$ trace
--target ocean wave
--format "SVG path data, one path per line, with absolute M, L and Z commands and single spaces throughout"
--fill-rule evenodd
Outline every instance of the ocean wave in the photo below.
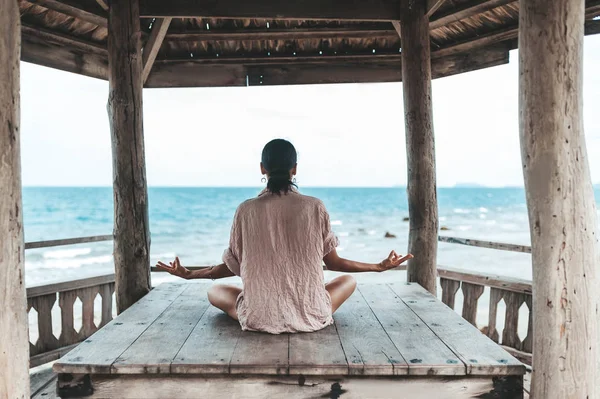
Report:
M 488 209 L 484 207 L 480 207 L 479 210 L 479 212 L 483 213 L 487 213 L 488 211 Z
M 339 226 L 343 224 L 341 220 L 333 220 L 335 221 L 331 221 L 331 225 L 334 226 Z
M 164 252 L 166 253 L 152 254 L 152 258 L 165 259 L 173 260 L 177 255 L 176 253 L 172 252 Z
M 111 263 L 113 262 L 113 255 L 104 255 L 95 257 L 81 258 L 59 259 L 50 259 L 45 261 L 39 262 L 26 262 L 26 268 L 45 269 L 72 269 L 81 268 L 82 266 L 89 265 Z
M 347 237 L 349 236 L 349 232 L 341 232 L 337 234 L 339 235 L 337 236 L 342 237 Z
M 76 249 L 71 249 L 55 250 L 44 252 L 43 257 L 46 259 L 59 259 L 74 258 L 78 256 L 87 255 L 91 253 L 92 249 L 90 248 L 74 248 Z

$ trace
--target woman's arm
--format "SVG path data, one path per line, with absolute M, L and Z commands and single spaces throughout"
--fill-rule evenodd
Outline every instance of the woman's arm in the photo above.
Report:
M 388 257 L 378 264 L 372 264 L 359 262 L 346 259 L 339 257 L 335 249 L 323 258 L 323 260 L 328 270 L 334 271 L 351 273 L 364 272 L 380 272 L 395 268 L 407 260 L 413 258 L 412 253 L 402 257 L 393 250 Z
M 162 269 L 175 276 L 186 279 L 212 279 L 214 280 L 233 276 L 235 275 L 224 263 L 217 266 L 209 266 L 194 270 L 190 270 L 182 266 L 178 257 L 176 257 L 175 260 L 167 265 L 159 260 L 156 266 L 161 269 Z

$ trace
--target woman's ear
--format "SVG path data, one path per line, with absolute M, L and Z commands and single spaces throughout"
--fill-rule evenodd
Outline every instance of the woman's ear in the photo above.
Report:
M 264 175 L 266 175 L 268 173 L 266 169 L 264 167 L 261 161 L 260 166 L 261 174 Z
M 297 173 L 297 164 L 292 168 L 291 172 L 292 176 L 295 176 Z

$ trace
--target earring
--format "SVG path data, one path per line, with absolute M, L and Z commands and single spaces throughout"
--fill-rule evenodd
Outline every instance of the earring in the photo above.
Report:
M 296 179 L 295 176 L 292 180 L 293 183 L 296 183 Z
M 262 183 L 266 183 L 267 181 L 266 177 L 263 176 L 261 180 Z

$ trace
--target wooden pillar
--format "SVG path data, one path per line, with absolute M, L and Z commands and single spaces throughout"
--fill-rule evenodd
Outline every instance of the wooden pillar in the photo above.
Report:
M 519 84 L 520 136 L 523 167 L 532 244 L 533 278 L 533 368 L 532 397 L 548 399 L 557 398 L 600 398 L 598 382 L 600 370 L 597 363 L 598 323 L 600 305 L 598 233 L 596 208 L 593 193 L 583 128 L 583 70 L 584 0 L 520 0 L 519 55 L 520 80 Z
M 436 273 L 438 218 L 436 187 L 435 152 L 432 111 L 431 71 L 429 25 L 425 0 L 401 0 L 401 12 L 402 74 L 408 175 L 407 186 L 410 226 L 408 251 L 416 256 L 408 262 L 408 281 L 418 283 L 432 293 L 436 293 Z
M 24 251 L 21 182 L 20 147 L 20 53 L 21 32 L 18 2 L 14 0 L 0 0 L 0 67 L 0 398 L 29 398 L 29 348 L 27 306 L 24 273 Z
M 108 27 L 109 91 L 108 110 L 112 142 L 114 199 L 114 256 L 116 279 L 116 300 L 118 313 L 123 311 L 150 291 L 150 237 L 148 219 L 148 205 L 145 166 L 142 102 L 142 70 L 141 37 L 138 0 L 110 2 Z

